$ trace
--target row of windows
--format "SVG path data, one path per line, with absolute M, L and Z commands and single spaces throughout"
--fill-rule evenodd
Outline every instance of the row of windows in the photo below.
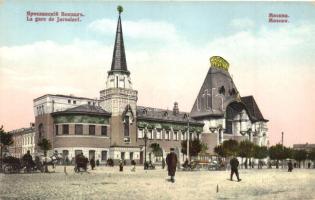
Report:
M 91 104 L 95 105 L 95 102 L 88 101 L 88 105 L 92 105 Z M 68 104 L 71 104 L 71 99 L 68 99 Z M 78 102 L 75 100 L 73 100 L 72 103 L 75 104 Z
M 77 135 L 83 135 L 83 126 L 88 126 L 88 134 L 91 135 L 96 135 L 96 126 L 94 125 L 89 125 L 75 124 L 74 134 Z M 62 125 L 55 125 L 55 131 L 56 135 L 62 134 L 65 135 L 69 135 L 69 126 L 68 124 L 64 124 Z M 108 130 L 107 132 L 108 127 L 106 126 L 101 126 L 101 135 L 103 136 L 107 136 L 108 134 Z M 61 133 L 59 133 L 59 126 L 61 126 Z
M 101 159 L 102 161 L 106 161 L 108 157 L 108 151 L 104 150 L 102 151 L 101 152 Z M 64 159 L 68 158 L 69 160 L 69 150 L 63 150 L 62 153 L 63 159 Z M 89 150 L 89 154 L 88 157 L 89 159 L 94 158 L 94 159 L 96 158 L 95 154 L 95 150 Z M 75 155 L 75 156 L 80 154 L 84 152 L 81 150 L 76 150 L 74 151 Z
M 187 139 L 187 135 L 186 132 L 182 132 L 181 135 L 179 132 L 175 131 L 171 132 L 172 131 L 165 131 L 164 134 L 164 138 L 162 132 L 162 131 L 157 129 L 156 131 L 151 130 L 147 130 L 147 138 L 150 139 L 158 139 L 173 140 L 177 141 L 178 140 L 185 140 Z M 138 138 L 144 138 L 145 134 L 144 129 L 138 129 Z M 190 133 L 190 139 L 200 139 L 200 135 L 195 133 Z
M 24 137 L 23 140 L 23 145 L 27 145 L 35 143 L 34 142 L 34 138 L 32 137 Z
M 68 99 L 68 104 L 71 104 L 71 101 L 72 100 Z M 76 105 L 76 100 L 75 100 L 72 101 L 74 105 L 75 103 Z
M 45 113 L 44 106 L 42 105 L 40 106 L 38 106 L 36 107 L 37 111 L 37 115 L 40 115 Z

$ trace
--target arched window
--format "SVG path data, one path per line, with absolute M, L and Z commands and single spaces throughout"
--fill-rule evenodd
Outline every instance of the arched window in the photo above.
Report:
M 129 137 L 129 116 L 125 116 L 124 123 L 124 135 L 125 137 Z
M 222 85 L 219 89 L 219 93 L 223 95 L 225 95 L 225 87 L 223 86 Z
M 42 122 L 40 125 L 39 123 L 38 130 L 38 139 L 41 140 L 43 136 L 44 132 L 44 128 Z

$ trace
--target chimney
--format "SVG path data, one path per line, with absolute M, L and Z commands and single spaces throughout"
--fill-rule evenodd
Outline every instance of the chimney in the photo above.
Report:
M 176 101 L 174 104 L 173 111 L 174 116 L 175 115 L 179 114 L 179 111 L 178 104 Z

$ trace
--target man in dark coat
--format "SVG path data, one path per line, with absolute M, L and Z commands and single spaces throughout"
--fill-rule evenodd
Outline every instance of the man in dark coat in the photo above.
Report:
M 291 160 L 290 159 L 287 165 L 288 165 L 288 172 L 292 172 L 293 168 L 293 165 Z
M 27 171 L 31 171 L 30 170 L 34 165 L 35 167 L 35 163 L 34 163 L 31 155 L 29 149 L 26 154 L 22 157 L 23 162 L 24 161 L 26 168 Z
M 95 166 L 95 160 L 93 156 L 90 160 L 90 165 L 92 170 L 94 170 Z
M 238 169 L 239 163 L 238 159 L 235 157 L 233 157 L 230 161 L 231 168 L 231 172 L 230 179 L 232 182 L 233 178 L 234 173 L 235 173 L 238 180 L 238 181 L 242 181 L 241 180 L 239 177 Z
M 177 161 L 177 156 L 174 151 L 174 148 L 171 148 L 170 150 L 171 152 L 167 155 L 166 160 L 166 162 L 168 166 L 168 175 L 171 176 L 171 182 L 175 182 L 174 178 L 176 170 L 177 163 L 178 159 Z

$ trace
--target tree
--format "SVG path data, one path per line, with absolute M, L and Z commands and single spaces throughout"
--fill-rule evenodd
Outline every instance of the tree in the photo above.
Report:
M 202 148 L 202 144 L 200 140 L 198 139 L 190 141 L 189 142 L 189 155 L 192 156 L 199 156 L 197 155 L 201 152 Z M 181 148 L 182 146 L 181 152 L 186 155 L 187 155 L 187 140 L 185 140 L 181 142 Z
M 254 145 L 254 150 L 253 157 L 259 160 L 259 164 L 261 161 L 261 159 L 263 159 L 269 156 L 268 148 L 265 146 Z M 260 163 L 258 166 L 262 167 Z
M 315 148 L 314 148 L 312 149 L 311 149 L 310 153 L 309 151 L 307 158 L 308 156 L 308 159 L 314 162 L 315 162 Z
M 219 145 L 214 148 L 214 152 L 220 157 L 224 157 L 224 159 L 227 155 L 225 151 L 224 150 L 223 145 Z
M 3 126 L 1 126 L 0 129 L 0 167 L 1 167 L 0 169 L 2 169 L 3 152 L 4 149 L 9 146 L 13 144 L 14 143 L 13 139 L 12 134 L 6 133 L 3 128 Z
M 236 140 L 228 139 L 230 140 L 226 140 L 223 142 L 223 146 L 224 152 L 225 152 L 227 156 L 231 156 L 235 155 L 234 156 L 238 154 L 239 149 L 239 145 L 237 141 Z
M 46 161 L 47 155 L 47 151 L 51 149 L 52 148 L 51 144 L 49 140 L 45 138 L 44 138 L 38 142 L 38 145 L 42 151 L 44 151 L 45 162 L 47 163 L 47 159 Z M 48 167 L 46 163 L 45 166 L 45 172 L 48 172 Z
M 163 152 L 162 149 L 158 143 L 152 143 L 150 146 L 152 152 L 156 158 L 159 157 L 163 156 Z
M 271 146 L 269 149 L 269 155 L 271 160 L 276 160 L 276 168 L 279 168 L 279 160 L 283 160 L 289 157 L 290 157 L 290 152 L 287 148 L 280 144 L 276 144 L 275 146 Z
M 293 158 L 297 161 L 299 162 L 299 167 L 300 169 L 300 165 L 301 161 L 302 161 L 306 160 L 307 156 L 307 152 L 304 150 L 294 150 L 293 153 Z
M 239 147 L 238 155 L 243 158 L 246 158 L 245 165 L 246 170 L 247 168 L 247 162 L 249 158 L 253 157 L 254 151 L 254 144 L 248 140 L 244 140 L 240 142 Z

